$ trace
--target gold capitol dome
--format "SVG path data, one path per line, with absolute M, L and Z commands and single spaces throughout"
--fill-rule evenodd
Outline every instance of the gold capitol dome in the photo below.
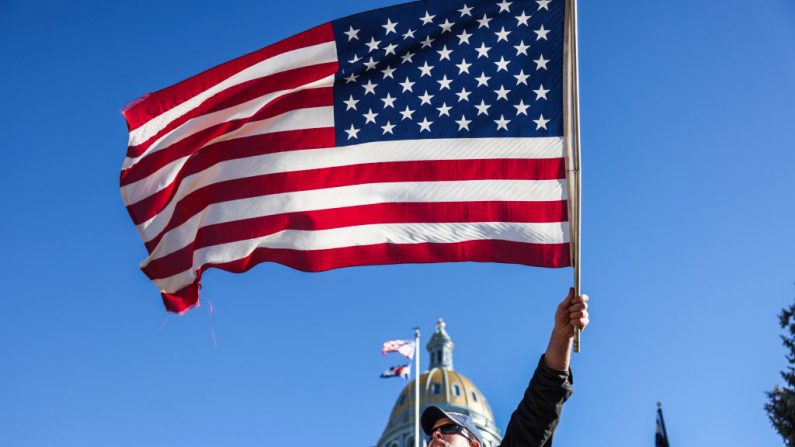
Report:
M 455 346 L 446 330 L 444 321 L 439 318 L 435 332 L 426 346 L 430 356 L 430 368 L 419 377 L 420 396 L 420 410 L 422 411 L 429 406 L 434 405 L 445 410 L 454 411 L 470 415 L 483 437 L 483 447 L 499 446 L 502 438 L 499 430 L 495 424 L 493 414 L 485 397 L 475 385 L 466 377 L 453 369 L 453 351 Z M 388 423 L 376 447 L 414 447 L 414 391 L 415 381 L 411 380 L 401 392 L 391 412 Z

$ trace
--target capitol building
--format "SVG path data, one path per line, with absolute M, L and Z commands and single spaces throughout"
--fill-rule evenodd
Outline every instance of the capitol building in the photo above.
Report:
M 497 447 L 502 439 L 499 428 L 495 424 L 493 415 L 485 397 L 471 381 L 453 368 L 453 353 L 455 346 L 445 328 L 445 323 L 440 319 L 433 335 L 426 346 L 430 356 L 429 370 L 423 373 L 419 378 L 420 394 L 420 411 L 432 405 L 448 410 L 470 415 L 483 437 L 483 447 Z M 414 447 L 414 389 L 416 381 L 412 379 L 399 395 L 390 415 L 386 427 L 375 447 Z

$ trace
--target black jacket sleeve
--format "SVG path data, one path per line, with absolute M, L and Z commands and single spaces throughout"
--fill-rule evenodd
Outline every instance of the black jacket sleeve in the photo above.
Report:
M 573 377 L 570 371 L 563 371 L 552 369 L 546 365 L 542 356 L 526 391 L 521 401 L 511 417 L 500 447 L 551 447 L 553 435 L 557 426 L 564 402 L 568 399 L 572 392 Z

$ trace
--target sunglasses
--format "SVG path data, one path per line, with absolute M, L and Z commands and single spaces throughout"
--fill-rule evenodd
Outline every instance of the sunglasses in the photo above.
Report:
M 435 428 L 433 429 L 428 437 L 429 440 L 433 438 L 433 434 L 438 431 L 444 435 L 458 434 L 462 436 L 471 442 L 472 438 L 467 429 L 463 426 L 453 423 L 449 423 Z

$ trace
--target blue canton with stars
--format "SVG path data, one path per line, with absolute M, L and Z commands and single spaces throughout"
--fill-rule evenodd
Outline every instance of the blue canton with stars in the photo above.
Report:
M 564 0 L 463 1 L 427 0 L 403 4 L 362 13 L 334 21 L 333 25 L 340 68 L 334 84 L 334 112 L 337 146 L 376 141 L 436 138 L 542 137 L 563 135 L 562 78 L 564 18 Z

